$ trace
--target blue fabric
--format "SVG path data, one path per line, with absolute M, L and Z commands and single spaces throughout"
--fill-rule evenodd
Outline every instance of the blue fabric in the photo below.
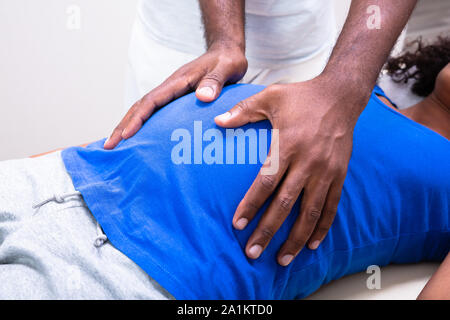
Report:
M 355 129 L 353 151 L 336 218 L 328 235 L 317 251 L 305 248 L 288 268 L 279 266 L 276 261 L 276 253 L 286 238 L 298 214 L 299 206 L 298 200 L 290 215 L 260 258 L 256 260 L 247 259 L 243 251 L 247 240 L 267 205 L 260 211 L 256 219 L 243 231 L 234 230 L 231 222 L 235 209 L 261 168 L 260 160 L 255 164 L 224 164 L 194 164 L 195 153 L 190 154 L 191 164 L 175 164 L 171 153 L 181 140 L 171 141 L 172 134 L 176 128 L 185 128 L 192 136 L 192 144 L 199 143 L 194 134 L 194 121 L 202 121 L 203 132 L 216 127 L 213 117 L 226 111 L 238 102 L 260 91 L 264 87 L 249 85 L 235 85 L 226 87 L 218 100 L 209 104 L 201 103 L 191 94 L 176 100 L 156 113 L 133 138 L 122 142 L 112 151 L 102 150 L 103 140 L 94 143 L 85 148 L 73 147 L 63 151 L 63 160 L 77 190 L 81 192 L 88 206 L 113 245 L 129 257 L 178 299 L 288 299 L 305 297 L 327 282 L 365 269 L 370 265 L 384 266 L 390 263 L 413 263 L 421 261 L 441 261 L 449 251 L 450 243 L 449 212 L 450 198 L 450 145 L 447 139 L 405 117 L 386 106 L 373 94 Z M 270 129 L 270 122 L 265 121 L 243 127 L 243 129 Z M 238 143 L 234 143 L 234 152 L 237 159 Z M 201 142 L 205 151 L 211 142 Z

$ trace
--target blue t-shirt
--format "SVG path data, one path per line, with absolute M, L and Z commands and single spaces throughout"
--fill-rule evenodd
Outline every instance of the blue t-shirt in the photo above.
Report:
M 62 157 L 76 189 L 81 192 L 87 205 L 102 227 L 112 244 L 135 262 L 177 299 L 288 299 L 305 297 L 327 282 L 365 269 L 370 265 L 383 266 L 392 263 L 414 263 L 420 261 L 441 261 L 450 249 L 449 205 L 450 201 L 450 145 L 446 138 L 407 118 L 383 104 L 374 93 L 381 92 L 377 87 L 355 128 L 353 151 L 335 220 L 326 238 L 316 252 L 305 248 L 287 268 L 277 264 L 276 255 L 298 215 L 299 202 L 258 260 L 247 259 L 244 252 L 245 245 L 268 203 L 244 231 L 232 228 L 232 218 L 235 210 L 259 171 L 270 141 L 270 123 L 266 121 L 244 126 L 241 131 L 230 132 L 216 126 L 213 120 L 215 116 L 228 110 L 238 102 L 260 91 L 264 87 L 251 85 L 233 85 L 225 88 L 217 101 L 207 104 L 198 101 L 192 93 L 171 103 L 152 116 L 135 136 L 121 143 L 112 151 L 103 150 L 104 139 L 85 148 L 75 147 L 63 150 Z M 255 134 L 258 141 L 256 162 L 254 157 Z

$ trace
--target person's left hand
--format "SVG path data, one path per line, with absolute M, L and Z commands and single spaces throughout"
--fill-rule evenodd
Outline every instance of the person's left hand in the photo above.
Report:
M 260 171 L 255 180 L 236 210 L 233 219 L 234 228 L 241 230 L 250 222 L 271 194 L 275 192 L 274 197 L 247 243 L 245 251 L 249 258 L 256 259 L 260 256 L 291 211 L 294 204 L 303 190 L 300 213 L 286 241 L 278 253 L 278 262 L 284 266 L 288 265 L 308 242 L 310 249 L 316 249 L 325 237 L 335 217 L 352 150 L 353 130 L 359 115 L 352 106 L 359 103 L 359 111 L 366 102 L 367 96 L 360 97 L 341 91 L 342 87 L 338 88 L 335 82 L 320 76 L 312 80 L 300 83 L 272 85 L 255 95 L 239 103 L 228 112 L 215 118 L 216 124 L 223 127 L 232 128 L 266 119 L 270 121 L 274 129 L 278 129 L 279 139 L 279 159 L 273 159 L 274 139 L 272 139 L 269 155 L 261 170 L 278 161 L 278 172 L 268 174 Z

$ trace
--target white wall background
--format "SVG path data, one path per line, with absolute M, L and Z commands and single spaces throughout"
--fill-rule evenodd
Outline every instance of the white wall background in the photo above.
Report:
M 126 63 L 128 41 L 137 0 L 0 0 L 0 160 L 23 157 L 61 147 L 79 144 L 95 140 L 106 136 L 120 117 L 122 108 L 124 74 Z M 80 9 L 81 25 L 80 30 L 72 30 L 66 26 L 73 15 L 66 11 L 74 5 Z

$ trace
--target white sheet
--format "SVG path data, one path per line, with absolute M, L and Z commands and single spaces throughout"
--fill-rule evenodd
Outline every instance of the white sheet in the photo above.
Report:
M 413 300 L 417 297 L 429 279 L 435 271 L 439 267 L 439 263 L 422 263 L 413 265 L 393 265 L 387 266 L 381 269 L 381 289 L 367 289 L 367 279 L 373 274 L 363 272 L 349 276 L 343 278 L 332 282 L 321 288 L 314 294 L 307 298 L 307 300 Z

